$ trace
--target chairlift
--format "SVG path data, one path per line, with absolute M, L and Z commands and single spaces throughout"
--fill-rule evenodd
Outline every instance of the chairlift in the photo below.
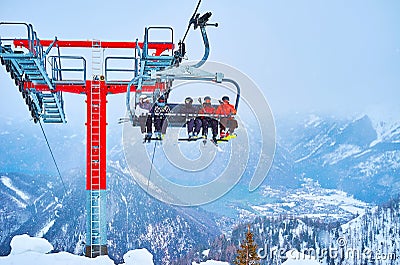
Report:
M 178 48 L 172 51 L 173 55 L 155 54 L 150 54 L 148 47 L 149 37 L 152 31 L 157 30 L 161 30 L 170 31 L 171 39 L 163 43 L 173 44 L 173 29 L 169 27 L 151 27 L 145 28 L 144 40 L 142 49 L 137 45 L 136 49 L 138 58 L 136 65 L 135 76 L 129 83 L 127 87 L 127 93 L 126 104 L 129 115 L 129 120 L 134 127 L 140 126 L 139 117 L 135 115 L 135 108 L 139 103 L 139 99 L 142 95 L 146 95 L 150 100 L 153 107 L 160 96 L 164 96 L 171 111 L 172 112 L 166 114 L 169 127 L 181 127 L 185 126 L 187 119 L 198 116 L 197 114 L 190 114 L 182 112 L 184 104 L 181 102 L 172 102 L 168 101 L 169 95 L 174 92 L 173 81 L 177 80 L 192 81 L 194 82 L 199 81 L 208 82 L 212 84 L 230 83 L 236 87 L 235 109 L 238 109 L 240 97 L 240 86 L 235 80 L 224 77 L 223 73 L 212 73 L 199 69 L 204 64 L 208 58 L 210 49 L 206 29 L 207 25 L 217 27 L 218 23 L 207 23 L 212 14 L 208 12 L 201 16 L 197 11 L 201 1 L 200 0 L 190 20 L 185 34 L 182 40 L 178 44 Z M 182 60 L 185 59 L 186 52 L 185 39 L 192 24 L 194 29 L 200 28 L 201 33 L 205 49 L 202 59 L 194 65 L 181 65 Z M 131 103 L 131 93 L 132 87 L 135 87 L 135 92 L 133 98 L 133 103 Z M 202 106 L 201 102 L 198 104 L 194 104 L 199 110 Z M 222 117 L 213 115 L 216 120 Z

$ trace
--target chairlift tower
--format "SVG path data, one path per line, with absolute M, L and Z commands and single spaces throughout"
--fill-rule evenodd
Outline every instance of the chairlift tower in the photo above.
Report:
M 140 60 L 137 56 L 129 57 L 112 57 L 102 58 L 102 49 L 131 49 L 133 54 L 139 49 L 143 49 L 144 44 L 148 50 L 155 50 L 155 56 L 160 56 L 163 51 L 172 50 L 174 46 L 172 42 L 145 43 L 133 42 L 105 42 L 98 40 L 86 41 L 65 41 L 56 39 L 52 40 L 40 40 L 30 24 L 1 22 L 0 27 L 11 26 L 24 26 L 27 30 L 27 37 L 22 39 L 8 38 L 0 38 L 0 54 L 1 62 L 14 80 L 27 104 L 35 123 L 41 120 L 45 123 L 66 123 L 64 108 L 63 93 L 82 94 L 86 96 L 87 119 L 86 120 L 86 205 L 87 221 L 85 254 L 89 257 L 94 257 L 107 254 L 106 199 L 106 169 L 107 165 L 106 156 L 106 130 L 107 124 L 106 120 L 107 100 L 107 95 L 126 93 L 129 80 L 108 81 L 105 76 L 112 72 L 122 72 L 131 71 L 135 74 L 136 69 L 117 69 L 107 68 L 107 63 L 102 73 L 103 63 L 112 60 L 132 60 L 137 66 Z M 86 48 L 91 49 L 91 63 L 92 73 L 87 79 L 87 70 L 86 59 L 82 56 L 49 55 L 52 49 L 59 50 L 63 48 Z M 147 91 L 164 90 L 165 84 L 161 82 L 144 83 L 140 86 L 142 90 Z M 61 64 L 66 60 L 78 61 L 82 63 L 82 68 L 66 68 Z M 67 72 L 80 73 L 80 79 L 69 80 L 62 77 Z M 131 92 L 136 92 L 137 84 L 132 85 Z
M 169 27 L 151 27 L 145 28 L 144 41 L 66 40 L 45 40 L 39 39 L 31 24 L 20 22 L 0 22 L 0 30 L 6 27 L 25 27 L 27 36 L 21 37 L 5 37 L 0 35 L 0 59 L 18 88 L 27 105 L 34 122 L 53 123 L 66 123 L 66 117 L 64 111 L 63 93 L 69 93 L 85 95 L 87 112 L 86 125 L 86 233 L 85 256 L 92 257 L 108 254 L 107 247 L 106 199 L 106 192 L 107 188 L 106 177 L 107 158 L 106 153 L 106 123 L 107 95 L 126 93 L 126 104 L 129 115 L 128 121 L 135 127 L 139 124 L 132 112 L 141 94 L 148 94 L 152 96 L 154 103 L 161 94 L 169 95 L 174 80 L 192 80 L 208 81 L 216 83 L 228 82 L 236 86 L 237 92 L 235 107 L 239 106 L 240 90 L 239 85 L 233 80 L 224 78 L 222 73 L 211 73 L 198 69 L 207 60 L 209 53 L 209 45 L 206 33 L 205 26 L 218 26 L 207 22 L 212 13 L 209 12 L 200 17 L 197 13 L 199 2 L 188 26 L 193 25 L 195 29 L 200 28 L 205 47 L 204 56 L 196 65 L 183 67 L 179 65 L 185 55 L 185 46 L 183 42 L 179 42 L 179 48 L 174 51 L 173 34 L 173 29 Z M 61 55 L 61 50 L 69 48 L 91 49 L 91 56 L 90 61 L 91 71 L 89 76 L 87 58 L 81 56 Z M 150 31 L 163 30 L 170 33 L 171 39 L 163 42 L 149 42 Z M 103 56 L 103 49 L 127 49 L 132 56 Z M 131 72 L 133 78 L 129 80 L 112 80 L 109 75 L 115 73 L 127 73 Z M 121 64 L 129 60 L 134 64 L 133 68 L 116 68 L 109 65 L 110 60 Z M 73 68 L 64 66 L 64 61 L 72 61 L 82 66 Z M 174 126 L 182 126 L 182 115 L 177 115 L 178 119 Z M 73 79 L 68 77 L 71 73 L 80 76 Z M 131 92 L 136 96 L 131 104 Z

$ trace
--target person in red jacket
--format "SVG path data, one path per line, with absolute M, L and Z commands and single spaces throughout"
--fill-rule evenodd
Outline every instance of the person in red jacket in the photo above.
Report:
M 234 133 L 234 130 L 238 127 L 238 123 L 237 122 L 232 116 L 232 115 L 236 115 L 237 112 L 234 106 L 229 103 L 229 97 L 227 96 L 222 96 L 222 101 L 220 105 L 216 110 L 216 114 L 222 116 L 220 120 L 220 138 L 224 138 Z
M 202 127 L 202 134 L 203 138 L 207 139 L 208 129 L 210 126 L 212 130 L 212 140 L 216 143 L 217 141 L 216 136 L 217 138 L 218 132 L 218 122 L 215 118 L 207 116 L 201 116 L 201 114 L 205 114 L 214 115 L 215 113 L 215 109 L 211 104 L 211 97 L 208 96 L 204 97 L 203 107 L 198 111 L 199 115 L 198 119 L 202 120 L 201 121 Z

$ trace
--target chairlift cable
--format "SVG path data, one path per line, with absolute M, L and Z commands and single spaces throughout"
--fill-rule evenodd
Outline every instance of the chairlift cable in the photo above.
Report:
M 155 155 L 156 148 L 157 142 L 158 141 L 155 141 L 153 151 L 151 163 L 151 167 L 149 172 L 147 186 L 146 191 L 148 191 L 150 179 L 153 167 L 153 163 Z
M 39 118 L 39 123 L 44 137 L 46 141 L 48 147 L 54 163 L 58 173 L 58 175 L 64 188 L 65 194 L 67 191 L 67 190 L 62 177 L 58 166 L 53 153 L 50 145 L 45 132 L 41 122 Z
M 193 14 L 189 22 L 189 24 L 186 31 L 184 36 L 182 40 L 182 44 L 184 42 L 187 35 L 189 31 L 190 27 L 192 23 L 192 19 L 196 18 L 195 17 L 201 2 L 201 0 L 199 0 L 199 1 Z

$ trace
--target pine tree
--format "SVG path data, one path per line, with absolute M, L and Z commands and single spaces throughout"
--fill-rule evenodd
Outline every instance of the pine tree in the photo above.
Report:
M 260 258 L 257 253 L 258 246 L 257 245 L 254 241 L 252 232 L 250 230 L 250 225 L 248 225 L 248 231 L 246 235 L 246 239 L 241 243 L 240 247 L 237 251 L 237 255 L 235 260 L 232 264 L 239 265 L 258 265 L 261 263 L 257 262 L 261 259 Z

